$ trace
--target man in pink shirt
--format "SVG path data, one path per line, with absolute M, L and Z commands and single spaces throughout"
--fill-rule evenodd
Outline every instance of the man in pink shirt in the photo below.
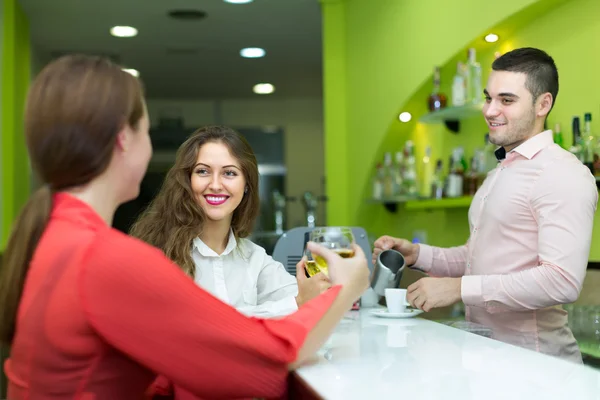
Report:
M 448 306 L 462 300 L 466 307 L 466 319 L 492 328 L 494 338 L 523 347 L 581 363 L 581 356 L 576 342 L 567 324 L 567 313 L 561 305 L 575 301 L 579 295 L 586 271 L 598 194 L 594 178 L 588 169 L 575 156 L 553 143 L 552 131 L 544 129 L 544 123 L 555 102 L 558 91 L 558 73 L 553 59 L 543 51 L 531 48 L 520 48 L 505 54 L 494 61 L 484 94 L 486 99 L 483 112 L 489 128 L 490 141 L 499 147 L 496 154 L 500 164 L 488 175 L 472 201 L 469 211 L 470 236 L 465 246 L 442 248 L 413 243 L 384 235 L 375 242 L 374 258 L 384 249 L 394 248 L 405 255 L 407 263 L 431 276 L 421 279 L 408 287 L 407 299 L 413 306 L 428 311 L 433 308 Z

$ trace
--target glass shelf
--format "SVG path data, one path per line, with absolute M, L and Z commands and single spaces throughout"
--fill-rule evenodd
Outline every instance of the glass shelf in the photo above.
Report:
M 448 128 L 454 132 L 458 132 L 459 128 L 459 121 L 477 116 L 481 116 L 483 104 L 469 104 L 469 105 L 454 107 L 447 107 L 438 111 L 428 113 L 420 117 L 419 121 L 426 124 L 445 123 Z
M 429 199 L 410 197 L 398 197 L 378 199 L 370 199 L 368 203 L 375 204 L 383 204 L 390 212 L 397 212 L 398 205 L 403 204 L 405 210 L 424 210 L 439 209 L 462 208 L 468 208 L 470 205 L 473 198 L 472 196 L 463 196 L 465 197 L 436 199 Z
M 406 202 L 405 207 L 406 210 L 413 210 L 436 209 L 461 208 L 468 208 L 472 202 L 473 196 L 464 196 L 462 197 L 454 198 L 432 199 L 428 199 L 414 200 Z

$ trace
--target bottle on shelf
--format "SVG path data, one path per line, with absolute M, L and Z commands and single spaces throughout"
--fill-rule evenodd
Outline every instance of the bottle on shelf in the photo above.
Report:
M 446 193 L 446 197 L 453 198 L 461 197 L 463 193 L 464 169 L 461 160 L 462 155 L 461 154 L 460 148 L 455 148 L 452 153 L 450 158 L 449 173 L 447 179 Z
M 434 173 L 433 166 L 431 159 L 431 146 L 427 146 L 425 150 L 425 154 L 423 158 L 421 163 L 420 180 L 420 196 L 423 198 L 432 198 L 432 181 Z
M 573 143 L 569 150 L 573 154 L 582 162 L 584 162 L 584 155 L 583 146 L 580 128 L 580 118 L 576 116 L 577 117 L 573 117 L 572 124 L 572 133 L 573 131 L 572 137 Z
M 404 162 L 404 156 L 403 151 L 397 151 L 395 155 L 395 162 L 393 167 L 394 169 L 394 196 L 401 196 L 404 194 L 404 190 L 403 179 L 405 163 Z
M 440 92 L 440 67 L 436 66 L 434 69 L 433 78 L 433 89 L 431 93 L 428 98 L 428 107 L 429 111 L 437 111 L 442 109 L 447 106 L 447 99 L 446 95 Z
M 594 175 L 594 161 L 596 156 L 597 150 L 596 141 L 594 136 L 591 130 L 591 122 L 592 118 L 591 113 L 584 113 L 584 127 L 583 129 L 582 140 L 584 152 L 583 159 L 584 157 L 584 163 L 590 170 Z
M 483 101 L 482 74 L 481 65 L 476 60 L 476 50 L 473 48 L 469 48 L 468 52 L 467 71 L 467 102 L 473 104 L 481 104 Z
M 391 198 L 395 195 L 394 191 L 394 187 L 395 181 L 394 172 L 392 164 L 392 157 L 390 152 L 386 152 L 384 155 L 383 176 L 383 196 L 386 198 Z
M 384 176 L 382 164 L 378 163 L 376 167 L 376 172 L 373 178 L 372 187 L 372 195 L 373 199 L 380 200 L 383 198 L 383 180 Z
M 414 145 L 412 141 L 408 140 L 405 144 L 405 169 L 403 178 L 404 188 L 404 193 L 408 196 L 412 197 L 416 197 L 418 194 L 417 180 L 416 163 L 414 152 Z
M 466 101 L 466 71 L 465 64 L 459 61 L 457 64 L 457 71 L 455 75 L 453 80 L 452 91 L 452 105 L 456 107 L 465 105 Z
M 477 157 L 473 156 L 471 160 L 471 166 L 468 170 L 464 175 L 463 195 L 468 196 L 474 196 L 479 187 L 480 183 L 480 176 L 478 172 L 478 162 Z
M 564 139 L 562 134 L 561 127 L 560 123 L 556 122 L 553 134 L 554 143 L 555 143 L 561 147 L 564 148 Z
M 435 171 L 432 180 L 432 184 L 431 197 L 435 199 L 442 199 L 444 195 L 444 188 L 443 167 L 443 163 L 441 159 L 438 159 L 436 165 Z

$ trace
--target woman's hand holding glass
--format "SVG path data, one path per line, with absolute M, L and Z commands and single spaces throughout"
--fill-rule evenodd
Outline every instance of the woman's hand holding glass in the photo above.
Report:
M 360 246 L 356 245 L 352 232 L 350 228 L 336 228 L 318 228 L 312 231 L 305 251 L 306 261 L 306 269 L 311 276 L 321 272 L 327 275 L 332 285 L 341 285 L 348 286 L 355 292 L 357 299 L 369 285 L 369 271 L 366 257 Z

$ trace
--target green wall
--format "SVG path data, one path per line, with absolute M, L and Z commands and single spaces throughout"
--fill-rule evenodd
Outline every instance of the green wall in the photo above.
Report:
M 2 196 L 0 243 L 0 250 L 4 248 L 10 231 L 11 224 L 26 201 L 30 192 L 30 168 L 23 133 L 23 107 L 30 78 L 30 48 L 29 27 L 27 19 L 16 0 L 3 0 L 2 27 L 3 31 L 1 61 L 2 65 L 1 76 L 1 135 L 0 140 Z
M 431 73 L 434 65 L 442 65 L 442 90 L 449 95 L 457 60 L 466 58 L 466 47 L 476 47 L 486 80 L 494 51 L 503 52 L 521 46 L 542 47 L 554 57 L 559 68 L 561 86 L 556 106 L 547 122 L 551 128 L 557 120 L 562 123 L 566 141 L 570 141 L 570 123 L 572 116 L 593 112 L 593 129 L 600 133 L 600 109 L 599 105 L 600 77 L 595 70 L 600 56 L 595 49 L 600 38 L 600 21 L 595 21 L 594 16 L 600 15 L 600 2 L 579 0 L 506 1 L 492 13 L 485 10 L 487 3 L 474 0 L 464 0 L 458 8 L 455 2 L 428 0 L 413 2 L 348 0 L 344 1 L 323 2 L 324 25 L 344 26 L 343 34 L 339 30 L 324 36 L 324 58 L 326 67 L 337 39 L 344 44 L 346 63 L 337 69 L 325 67 L 325 113 L 326 172 L 328 179 L 328 224 L 360 225 L 376 236 L 387 234 L 410 238 L 415 230 L 427 230 L 429 243 L 442 246 L 461 245 L 468 237 L 467 209 L 417 211 L 390 213 L 383 206 L 366 202 L 371 190 L 371 179 L 376 163 L 382 161 L 384 151 L 396 151 L 409 138 L 416 142 L 419 160 L 426 142 L 433 145 L 433 159 L 442 158 L 446 168 L 450 147 L 463 144 L 468 155 L 481 144 L 487 130 L 482 117 L 476 117 L 462 124 L 461 134 L 453 135 L 442 125 L 427 125 L 418 123 L 419 116 L 426 112 L 425 100 L 431 89 Z M 494 45 L 481 40 L 490 30 L 500 34 L 501 40 Z M 414 120 L 406 124 L 399 122 L 396 117 L 402 111 L 411 111 Z M 337 154 L 339 147 L 330 148 L 327 144 L 331 140 L 346 144 L 344 159 Z M 340 79 L 344 79 L 343 92 L 347 97 L 336 96 Z M 600 259 L 600 249 L 592 245 L 591 259 Z M 600 228 L 597 218 L 594 238 Z

